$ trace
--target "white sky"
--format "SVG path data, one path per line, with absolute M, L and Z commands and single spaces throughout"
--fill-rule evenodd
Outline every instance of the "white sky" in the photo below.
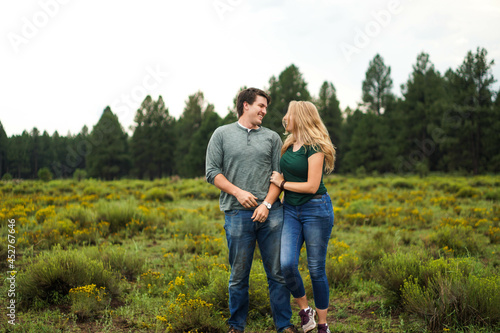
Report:
M 9 137 L 35 127 L 52 135 L 56 129 L 60 135 L 77 134 L 85 124 L 92 129 L 106 106 L 110 105 L 126 130 L 132 125 L 135 112 L 147 93 L 155 99 L 161 94 L 172 116 L 179 118 L 188 96 L 200 90 L 221 116 L 225 116 L 239 88 L 243 85 L 268 88 L 270 76 L 277 76 L 293 62 L 301 71 L 312 95 L 317 96 L 322 82 L 326 80 L 334 83 L 342 109 L 348 106 L 354 109 L 361 98 L 361 85 L 370 60 L 379 52 L 392 71 L 393 92 L 400 96 L 400 85 L 408 79 L 418 54 L 423 51 L 429 54 L 431 61 L 442 74 L 449 68 L 456 69 L 463 61 L 467 52 L 481 46 L 487 49 L 489 61 L 494 59 L 493 76 L 500 80 L 500 1 L 496 0 L 375 0 L 273 0 L 193 0 L 177 1 L 139 0 L 35 0 L 12 1 L 2 0 L 0 4 L 0 119 Z M 347 54 L 341 50 L 346 44 L 356 48 L 356 53 Z M 368 37 L 362 39 L 360 31 L 368 32 Z

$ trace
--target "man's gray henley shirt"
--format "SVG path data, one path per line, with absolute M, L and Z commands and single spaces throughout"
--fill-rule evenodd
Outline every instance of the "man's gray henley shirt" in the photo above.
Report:
M 239 188 L 255 195 L 259 204 L 264 200 L 267 195 L 270 185 L 270 177 L 273 171 L 281 172 L 279 163 L 281 154 L 282 141 L 277 133 L 265 127 L 261 127 L 248 131 L 236 122 L 216 128 L 208 144 L 206 155 L 206 180 L 213 185 L 215 177 L 219 174 L 225 175 L 226 179 Z M 233 195 L 221 191 L 220 198 L 220 209 L 223 211 L 235 209 L 245 209 Z

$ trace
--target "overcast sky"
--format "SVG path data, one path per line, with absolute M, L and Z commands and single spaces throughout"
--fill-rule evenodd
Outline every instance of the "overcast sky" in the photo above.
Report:
M 226 114 L 238 89 L 244 85 L 268 89 L 270 76 L 277 76 L 292 63 L 300 69 L 312 95 L 317 97 L 322 81 L 333 82 L 342 109 L 355 108 L 361 97 L 361 85 L 369 62 L 378 52 L 391 68 L 395 94 L 400 95 L 400 85 L 406 82 L 419 53 L 425 50 L 437 70 L 443 74 L 448 68 L 456 69 L 463 61 L 468 51 L 483 47 L 488 51 L 488 59 L 494 59 L 493 76 L 500 80 L 500 0 L 376 0 L 294 0 L 284 1 L 218 0 L 188 1 L 144 0 L 140 1 L 122 0 L 24 0 L 0 2 L 1 55 L 0 70 L 0 119 L 9 137 L 35 127 L 52 135 L 56 129 L 60 135 L 77 134 L 85 124 L 91 129 L 97 122 L 105 107 L 109 104 L 126 130 L 132 125 L 135 112 L 147 93 L 154 98 L 163 97 L 171 115 L 178 118 L 182 112 L 188 96 L 200 90 L 221 116 Z

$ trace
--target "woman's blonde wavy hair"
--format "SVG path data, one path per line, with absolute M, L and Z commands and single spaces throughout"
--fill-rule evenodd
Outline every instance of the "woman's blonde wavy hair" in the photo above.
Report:
M 324 166 L 324 170 L 327 174 L 331 173 L 334 169 L 336 154 L 335 148 L 331 141 L 329 134 L 321 118 L 317 109 L 313 103 L 305 101 L 291 101 L 288 108 L 288 113 L 292 116 L 295 135 L 291 133 L 284 133 L 288 135 L 281 150 L 281 155 L 283 155 L 291 145 L 298 141 L 303 143 L 305 146 L 309 146 L 316 150 L 323 152 L 325 156 Z

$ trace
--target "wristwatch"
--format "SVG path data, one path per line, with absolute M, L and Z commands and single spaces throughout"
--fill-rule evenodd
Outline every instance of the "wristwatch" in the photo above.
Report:
M 269 210 L 271 209 L 272 205 L 266 201 L 263 201 L 262 204 Z

